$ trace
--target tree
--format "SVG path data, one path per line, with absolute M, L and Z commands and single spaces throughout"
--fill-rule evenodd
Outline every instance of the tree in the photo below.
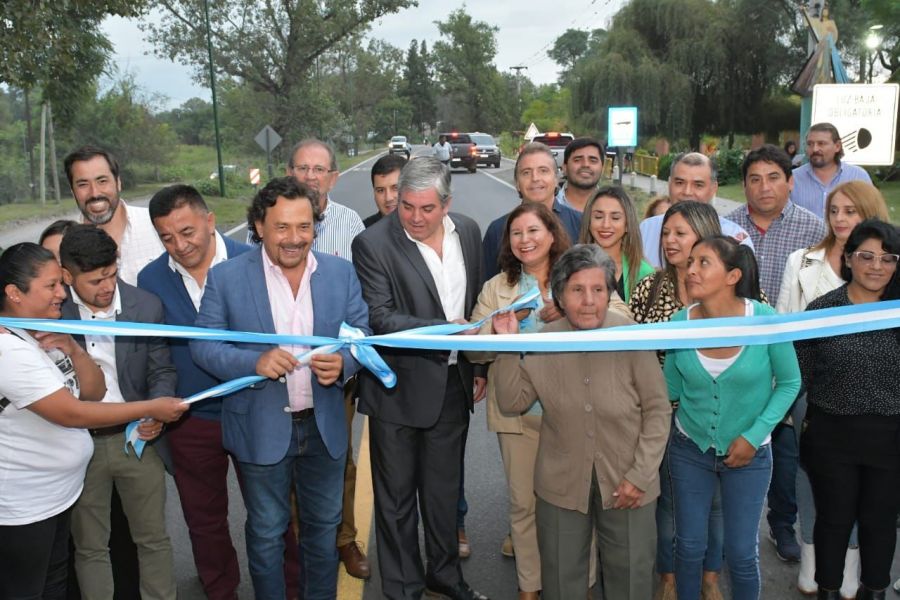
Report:
M 567 29 L 563 34 L 556 39 L 553 46 L 547 53 L 549 57 L 562 67 L 564 72 L 568 72 L 572 70 L 577 62 L 588 50 L 589 32 L 583 30 L 571 29 Z
M 177 135 L 181 143 L 192 145 L 210 145 L 214 143 L 212 127 L 213 119 L 212 103 L 196 97 L 187 100 L 179 107 L 156 115 L 160 121 L 167 124 Z
M 445 21 L 436 21 L 442 39 L 434 43 L 433 52 L 437 75 L 443 87 L 444 95 L 451 97 L 444 101 L 444 123 L 462 130 L 496 131 L 503 126 L 514 100 L 514 96 L 509 97 L 503 79 L 492 62 L 497 49 L 495 36 L 498 29 L 484 22 L 474 20 L 461 8 L 449 14 Z
M 329 51 L 347 37 L 365 30 L 371 22 L 385 15 L 416 4 L 416 0 L 284 0 L 280 2 L 247 2 L 243 0 L 211 0 L 210 16 L 215 68 L 218 72 L 271 98 L 273 127 L 288 140 L 312 134 L 322 135 L 329 116 L 321 110 L 329 105 L 322 100 L 317 62 Z M 207 82 L 208 58 L 202 6 L 200 0 L 150 0 L 166 13 L 160 24 L 147 23 L 143 25 L 156 49 L 156 54 L 194 66 L 198 82 Z
M 436 112 L 435 95 L 430 64 L 430 60 L 425 40 L 419 45 L 416 39 L 412 39 L 407 53 L 401 95 L 407 100 L 411 107 L 411 125 L 420 133 L 424 130 L 426 125 L 434 125 Z
M 570 130 L 571 110 L 571 95 L 568 88 L 559 88 L 554 84 L 540 86 L 534 98 L 526 107 L 522 114 L 521 122 L 528 123 L 534 122 L 540 131 L 566 131 Z

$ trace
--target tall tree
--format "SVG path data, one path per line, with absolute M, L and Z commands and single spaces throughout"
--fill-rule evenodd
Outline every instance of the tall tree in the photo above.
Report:
M 424 40 L 420 44 L 413 38 L 407 52 L 401 93 L 411 106 L 411 124 L 418 132 L 422 132 L 426 125 L 434 125 L 436 110 L 434 88 L 430 63 L 430 57 Z
M 243 0 L 210 0 L 210 16 L 216 71 L 271 97 L 274 110 L 272 114 L 273 126 L 288 139 L 297 139 L 304 135 L 324 133 L 322 125 L 328 118 L 322 111 L 323 104 L 317 62 L 346 37 L 366 30 L 370 23 L 383 16 L 417 4 L 415 0 L 284 0 L 280 2 L 247 2 Z M 156 48 L 156 54 L 194 66 L 198 81 L 207 81 L 208 57 L 201 0 L 150 0 L 165 12 L 160 24 L 147 22 L 143 26 Z
M 454 11 L 443 21 L 436 22 L 441 38 L 432 48 L 438 77 L 449 100 L 444 102 L 447 125 L 461 129 L 474 129 L 484 131 L 494 131 L 502 125 L 510 105 L 506 96 L 503 81 L 493 62 L 497 50 L 496 35 L 498 28 L 481 21 L 476 21 L 462 8 Z
M 567 29 L 564 33 L 555 40 L 552 48 L 548 50 L 547 55 L 562 67 L 563 71 L 568 72 L 572 70 L 577 62 L 588 51 L 589 32 L 583 30 L 573 29 Z

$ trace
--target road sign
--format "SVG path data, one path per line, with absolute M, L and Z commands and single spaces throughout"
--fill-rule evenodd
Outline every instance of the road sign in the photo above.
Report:
M 531 141 L 541 133 L 533 122 L 529 126 L 524 135 L 524 139 Z
M 255 186 L 259 185 L 260 181 L 260 170 L 257 168 L 250 168 L 250 183 Z
M 843 160 L 849 163 L 865 165 L 893 165 L 898 111 L 898 98 L 900 94 L 900 85 L 894 84 L 820 84 L 815 86 L 813 92 L 811 124 L 826 122 L 833 124 L 840 134 L 844 153 Z
M 625 147 L 637 147 L 638 116 L 638 108 L 633 107 L 608 107 L 608 142 L 609 146 L 618 148 Z
M 265 150 L 267 155 L 267 165 L 269 180 L 274 177 L 271 155 L 272 150 L 281 142 L 282 138 L 270 125 L 266 125 L 254 138 L 257 144 Z

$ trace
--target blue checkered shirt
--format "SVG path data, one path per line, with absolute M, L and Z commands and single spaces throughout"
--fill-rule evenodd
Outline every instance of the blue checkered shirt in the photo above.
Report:
M 760 271 L 760 285 L 772 306 L 777 305 L 784 269 L 789 256 L 794 251 L 812 246 L 818 243 L 824 238 L 826 231 L 824 222 L 811 212 L 788 201 L 780 216 L 775 219 L 763 235 L 753 222 L 747 205 L 742 206 L 725 217 L 744 228 L 749 234 L 753 242 L 756 257 Z

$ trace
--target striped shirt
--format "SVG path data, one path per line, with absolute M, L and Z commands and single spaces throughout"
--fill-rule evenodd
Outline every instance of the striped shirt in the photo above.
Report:
M 351 244 L 354 238 L 366 228 L 357 212 L 350 208 L 335 202 L 329 198 L 321 221 L 317 222 L 315 226 L 316 236 L 312 246 L 313 251 L 334 255 L 349 261 L 352 260 Z
M 794 186 L 790 198 L 793 203 L 808 210 L 820 218 L 824 220 L 825 201 L 828 194 L 838 185 L 848 181 L 861 180 L 871 184 L 871 178 L 865 170 L 855 165 L 841 162 L 838 166 L 838 171 L 828 184 L 824 185 L 815 174 L 809 162 L 793 171 Z
M 774 220 L 766 231 L 760 231 L 753 221 L 749 211 L 749 205 L 744 205 L 727 215 L 728 219 L 743 227 L 749 234 L 753 243 L 760 272 L 760 285 L 772 306 L 777 305 L 784 270 L 790 254 L 799 249 L 812 246 L 820 242 L 825 237 L 826 229 L 823 221 L 809 211 L 788 201 L 779 217 Z

